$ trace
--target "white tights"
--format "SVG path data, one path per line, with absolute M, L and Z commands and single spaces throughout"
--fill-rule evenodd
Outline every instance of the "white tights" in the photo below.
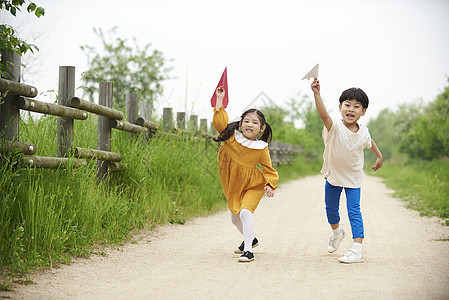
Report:
M 244 251 L 248 251 L 252 252 L 252 244 L 254 237 L 254 224 L 252 216 L 252 212 L 246 209 L 242 209 L 239 214 L 235 214 L 235 215 L 231 213 L 231 221 L 243 235 L 244 239 Z

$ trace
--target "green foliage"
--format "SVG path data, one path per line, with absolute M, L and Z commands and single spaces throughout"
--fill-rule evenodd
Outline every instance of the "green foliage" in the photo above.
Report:
M 86 86 L 85 91 L 90 101 L 93 101 L 94 94 L 98 89 L 98 83 L 104 81 L 113 82 L 114 90 L 114 104 L 119 108 L 124 108 L 125 96 L 128 93 L 139 93 L 139 100 L 153 102 L 156 98 L 156 96 L 162 94 L 161 82 L 170 78 L 168 74 L 171 68 L 166 67 L 167 60 L 159 50 L 151 50 L 151 44 L 148 44 L 141 48 L 137 45 L 136 39 L 133 39 L 133 46 L 125 39 L 115 36 L 116 32 L 116 27 L 108 31 L 109 37 L 102 30 L 94 28 L 95 33 L 101 41 L 103 46 L 102 52 L 88 45 L 81 46 L 81 48 L 87 55 L 90 68 L 84 75 L 82 79 Z
M 296 156 L 293 161 L 290 165 L 284 165 L 276 166 L 275 168 L 278 172 L 280 178 L 278 183 L 282 183 L 305 176 L 319 173 L 320 168 L 321 170 L 322 161 L 321 157 L 311 159 L 305 153 L 301 153 Z
M 441 130 L 434 125 L 428 115 L 421 115 L 416 118 L 412 126 L 408 132 L 404 132 L 404 137 L 399 149 L 408 154 L 412 158 L 420 158 L 430 160 L 434 158 L 438 158 L 444 154 L 443 142 L 439 138 L 438 131 Z
M 0 9 L 3 9 L 8 11 L 14 16 L 16 16 L 17 11 L 20 11 L 22 6 L 25 4 L 25 0 L 4 0 L 0 1 Z M 34 12 L 35 16 L 39 18 L 41 16 L 45 14 L 45 10 L 41 7 L 38 7 L 35 3 L 31 2 L 30 1 L 27 7 L 27 12 L 30 13 Z
M 7 50 L 11 53 L 16 53 L 21 56 L 30 50 L 33 54 L 35 50 L 39 51 L 36 45 L 29 44 L 25 41 L 19 38 L 16 31 L 12 26 L 5 24 L 0 24 L 0 50 Z M 17 11 L 20 11 L 22 6 L 25 4 L 25 0 L 0 0 L 0 10 L 5 10 L 10 12 L 14 16 L 16 16 Z M 38 7 L 35 3 L 29 2 L 27 9 L 27 13 L 34 13 L 37 18 L 44 15 L 45 11 L 42 7 Z M 0 76 L 3 78 L 8 78 L 9 74 L 4 64 L 0 64 Z
M 443 92 L 432 102 L 426 106 L 422 104 L 417 104 L 401 105 L 396 113 L 388 110 L 382 110 L 376 119 L 370 121 L 368 126 L 373 137 L 383 154 L 385 159 L 401 159 L 401 153 L 409 158 L 430 160 L 437 159 L 449 156 L 449 122 L 448 118 L 449 110 L 449 86 L 447 86 Z
M 273 106 L 263 108 L 264 113 L 273 130 L 273 140 L 290 143 L 294 145 L 300 145 L 304 147 L 305 154 L 310 158 L 315 158 L 322 151 L 323 145 L 321 138 L 321 133 L 323 126 L 321 119 L 306 95 L 299 94 L 297 97 L 291 97 L 287 103 L 288 108 L 284 108 Z M 295 126 L 295 122 L 299 122 L 303 123 L 305 128 L 298 128 Z
M 398 157 L 399 153 L 399 148 L 398 139 L 402 139 L 402 135 L 400 133 L 396 128 L 398 128 L 396 117 L 394 112 L 392 112 L 388 109 L 383 109 L 378 115 L 376 119 L 370 121 L 368 126 L 371 136 L 374 140 L 381 151 L 383 156 L 384 160 L 389 160 L 394 157 Z M 365 151 L 365 155 L 368 157 L 367 161 L 375 161 L 376 157 L 371 151 Z

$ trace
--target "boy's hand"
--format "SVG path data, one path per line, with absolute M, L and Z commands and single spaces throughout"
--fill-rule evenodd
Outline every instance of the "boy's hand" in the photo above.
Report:
M 318 79 L 316 78 L 315 78 L 311 85 L 312 90 L 314 93 L 315 94 L 319 94 L 320 92 L 320 84 Z
M 264 191 L 267 197 L 272 197 L 274 196 L 274 192 L 272 188 L 270 187 L 272 186 L 267 185 L 264 187 Z
M 219 86 L 216 91 L 217 100 L 223 100 L 225 95 L 225 91 L 223 87 L 221 86 Z
M 372 167 L 372 169 L 374 172 L 380 168 L 382 167 L 382 165 L 383 159 L 381 158 L 377 158 L 375 166 Z

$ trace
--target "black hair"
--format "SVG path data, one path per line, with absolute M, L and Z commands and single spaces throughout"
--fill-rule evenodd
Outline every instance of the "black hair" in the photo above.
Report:
M 359 88 L 354 87 L 346 90 L 342 93 L 339 100 L 340 104 L 346 100 L 356 100 L 361 103 L 363 108 L 368 108 L 369 102 L 368 96 L 366 94 L 363 90 Z
M 261 135 L 259 139 L 268 143 L 268 144 L 271 142 L 272 138 L 272 130 L 270 125 L 266 122 L 264 114 L 260 111 L 256 109 L 249 109 L 243 113 L 241 117 L 240 121 L 236 121 L 228 124 L 227 126 L 221 133 L 217 138 L 213 138 L 214 142 L 219 142 L 224 141 L 230 138 L 239 127 L 245 116 L 250 113 L 255 113 L 257 114 L 261 124 L 261 127 L 265 125 L 265 129 L 262 135 Z

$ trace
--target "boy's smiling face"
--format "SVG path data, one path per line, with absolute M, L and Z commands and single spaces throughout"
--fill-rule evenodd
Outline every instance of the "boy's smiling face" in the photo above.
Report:
M 356 124 L 358 120 L 360 117 L 365 115 L 366 110 L 359 101 L 353 99 L 351 100 L 344 100 L 339 106 L 340 111 L 343 118 L 343 122 L 344 122 L 346 126 L 350 126 Z

